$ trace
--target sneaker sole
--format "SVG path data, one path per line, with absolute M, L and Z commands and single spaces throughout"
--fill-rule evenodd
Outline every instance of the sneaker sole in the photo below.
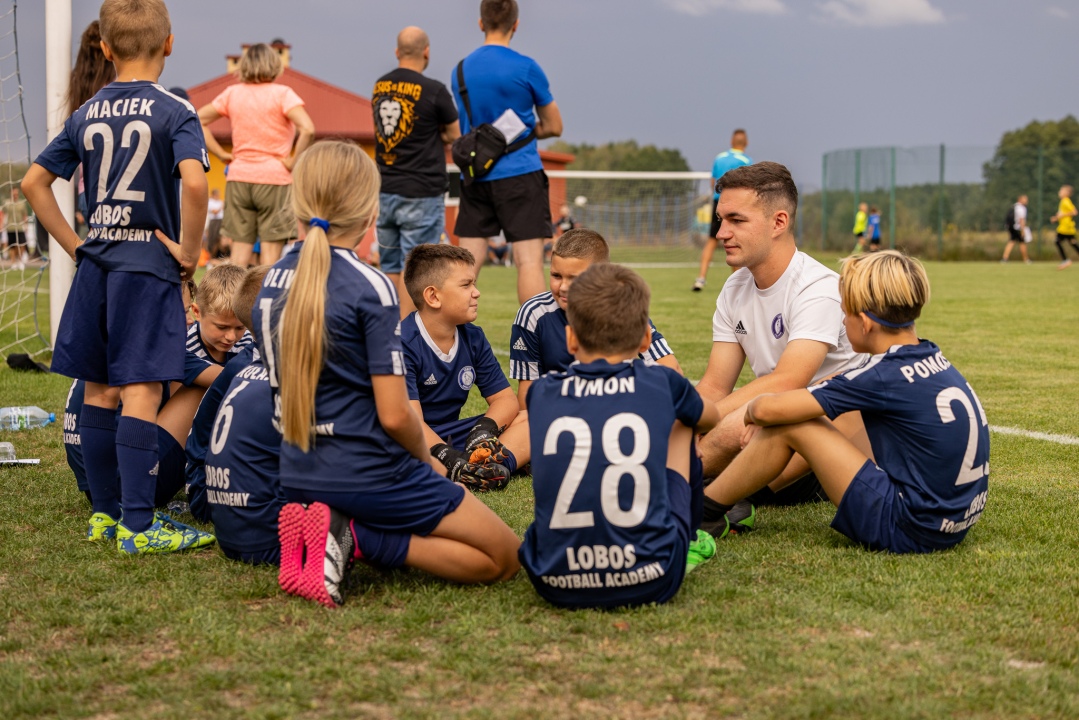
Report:
M 278 531 L 280 550 L 279 584 L 282 590 L 289 594 L 295 594 L 299 592 L 304 565 L 304 527 L 306 510 L 300 503 L 288 503 L 280 511 L 278 521 Z
M 325 577 L 324 560 L 326 544 L 331 522 L 331 512 L 328 506 L 319 502 L 311 504 L 307 509 L 304 520 L 304 544 L 309 561 L 304 565 L 297 594 L 306 599 L 314 601 L 330 608 L 336 608 L 337 604 L 329 594 L 325 586 Z

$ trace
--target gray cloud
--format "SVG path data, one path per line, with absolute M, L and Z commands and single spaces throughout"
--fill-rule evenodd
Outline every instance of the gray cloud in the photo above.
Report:
M 882 27 L 909 25 L 924 25 L 944 23 L 946 19 L 942 11 L 932 5 L 931 0 L 828 0 L 818 5 L 819 10 L 826 19 L 857 26 Z
M 738 12 L 773 15 L 778 15 L 786 13 L 788 9 L 782 0 L 663 0 L 664 4 L 678 12 L 693 16 L 703 16 L 717 10 L 728 10 Z

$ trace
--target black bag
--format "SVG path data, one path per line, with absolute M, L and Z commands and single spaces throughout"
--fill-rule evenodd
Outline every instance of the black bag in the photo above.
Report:
M 1015 227 L 1015 206 L 1013 205 L 1009 207 L 1009 208 L 1006 214 L 1004 222 L 1005 222 L 1005 228 L 1008 230 L 1013 230 Z
M 502 156 L 516 151 L 529 144 L 535 137 L 535 128 L 508 146 L 502 132 L 490 123 L 483 123 L 454 141 L 451 148 L 451 157 L 461 171 L 464 185 L 468 185 L 473 181 L 488 174 Z M 465 107 L 465 112 L 471 128 L 472 124 L 471 109 L 467 87 L 464 80 L 462 59 L 456 70 L 459 92 Z

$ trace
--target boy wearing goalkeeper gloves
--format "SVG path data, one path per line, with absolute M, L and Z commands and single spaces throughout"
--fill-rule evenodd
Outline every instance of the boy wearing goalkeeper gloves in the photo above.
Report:
M 532 383 L 527 396 L 532 445 L 538 451 L 532 462 L 535 515 L 518 555 L 539 595 L 556 605 L 570 608 L 631 606 L 669 601 L 677 592 L 687 572 L 715 554 L 715 543 L 707 533 L 695 531 L 701 521 L 703 480 L 694 442 L 695 433 L 708 432 L 720 419 L 714 403 L 704 402 L 690 382 L 672 369 L 647 364 L 638 356 L 650 345 L 653 331 L 648 319 L 649 288 L 633 270 L 602 262 L 581 273 L 569 291 L 567 344 L 577 361 L 564 372 L 551 372 Z
M 517 400 L 481 328 L 471 323 L 477 318 L 478 298 L 474 260 L 469 250 L 451 245 L 420 244 L 410 252 L 404 272 L 404 285 L 418 310 L 401 321 L 401 337 L 407 373 L 406 380 L 410 402 L 421 421 L 431 453 L 445 465 L 449 478 L 477 491 L 503 488 L 516 469 L 529 461 L 528 429 L 524 414 L 519 412 Z M 485 415 L 460 418 L 472 386 L 476 385 L 489 406 Z

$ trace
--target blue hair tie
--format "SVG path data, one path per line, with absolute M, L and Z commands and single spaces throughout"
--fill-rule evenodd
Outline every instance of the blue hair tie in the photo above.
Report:
M 905 323 L 896 323 L 885 320 L 879 317 L 867 310 L 864 311 L 867 317 L 881 325 L 889 328 L 898 329 L 906 328 L 914 325 L 914 319 Z
M 310 219 L 309 224 L 310 227 L 317 227 L 321 228 L 324 232 L 328 233 L 330 227 L 330 223 L 326 220 L 318 217 L 314 217 Z

